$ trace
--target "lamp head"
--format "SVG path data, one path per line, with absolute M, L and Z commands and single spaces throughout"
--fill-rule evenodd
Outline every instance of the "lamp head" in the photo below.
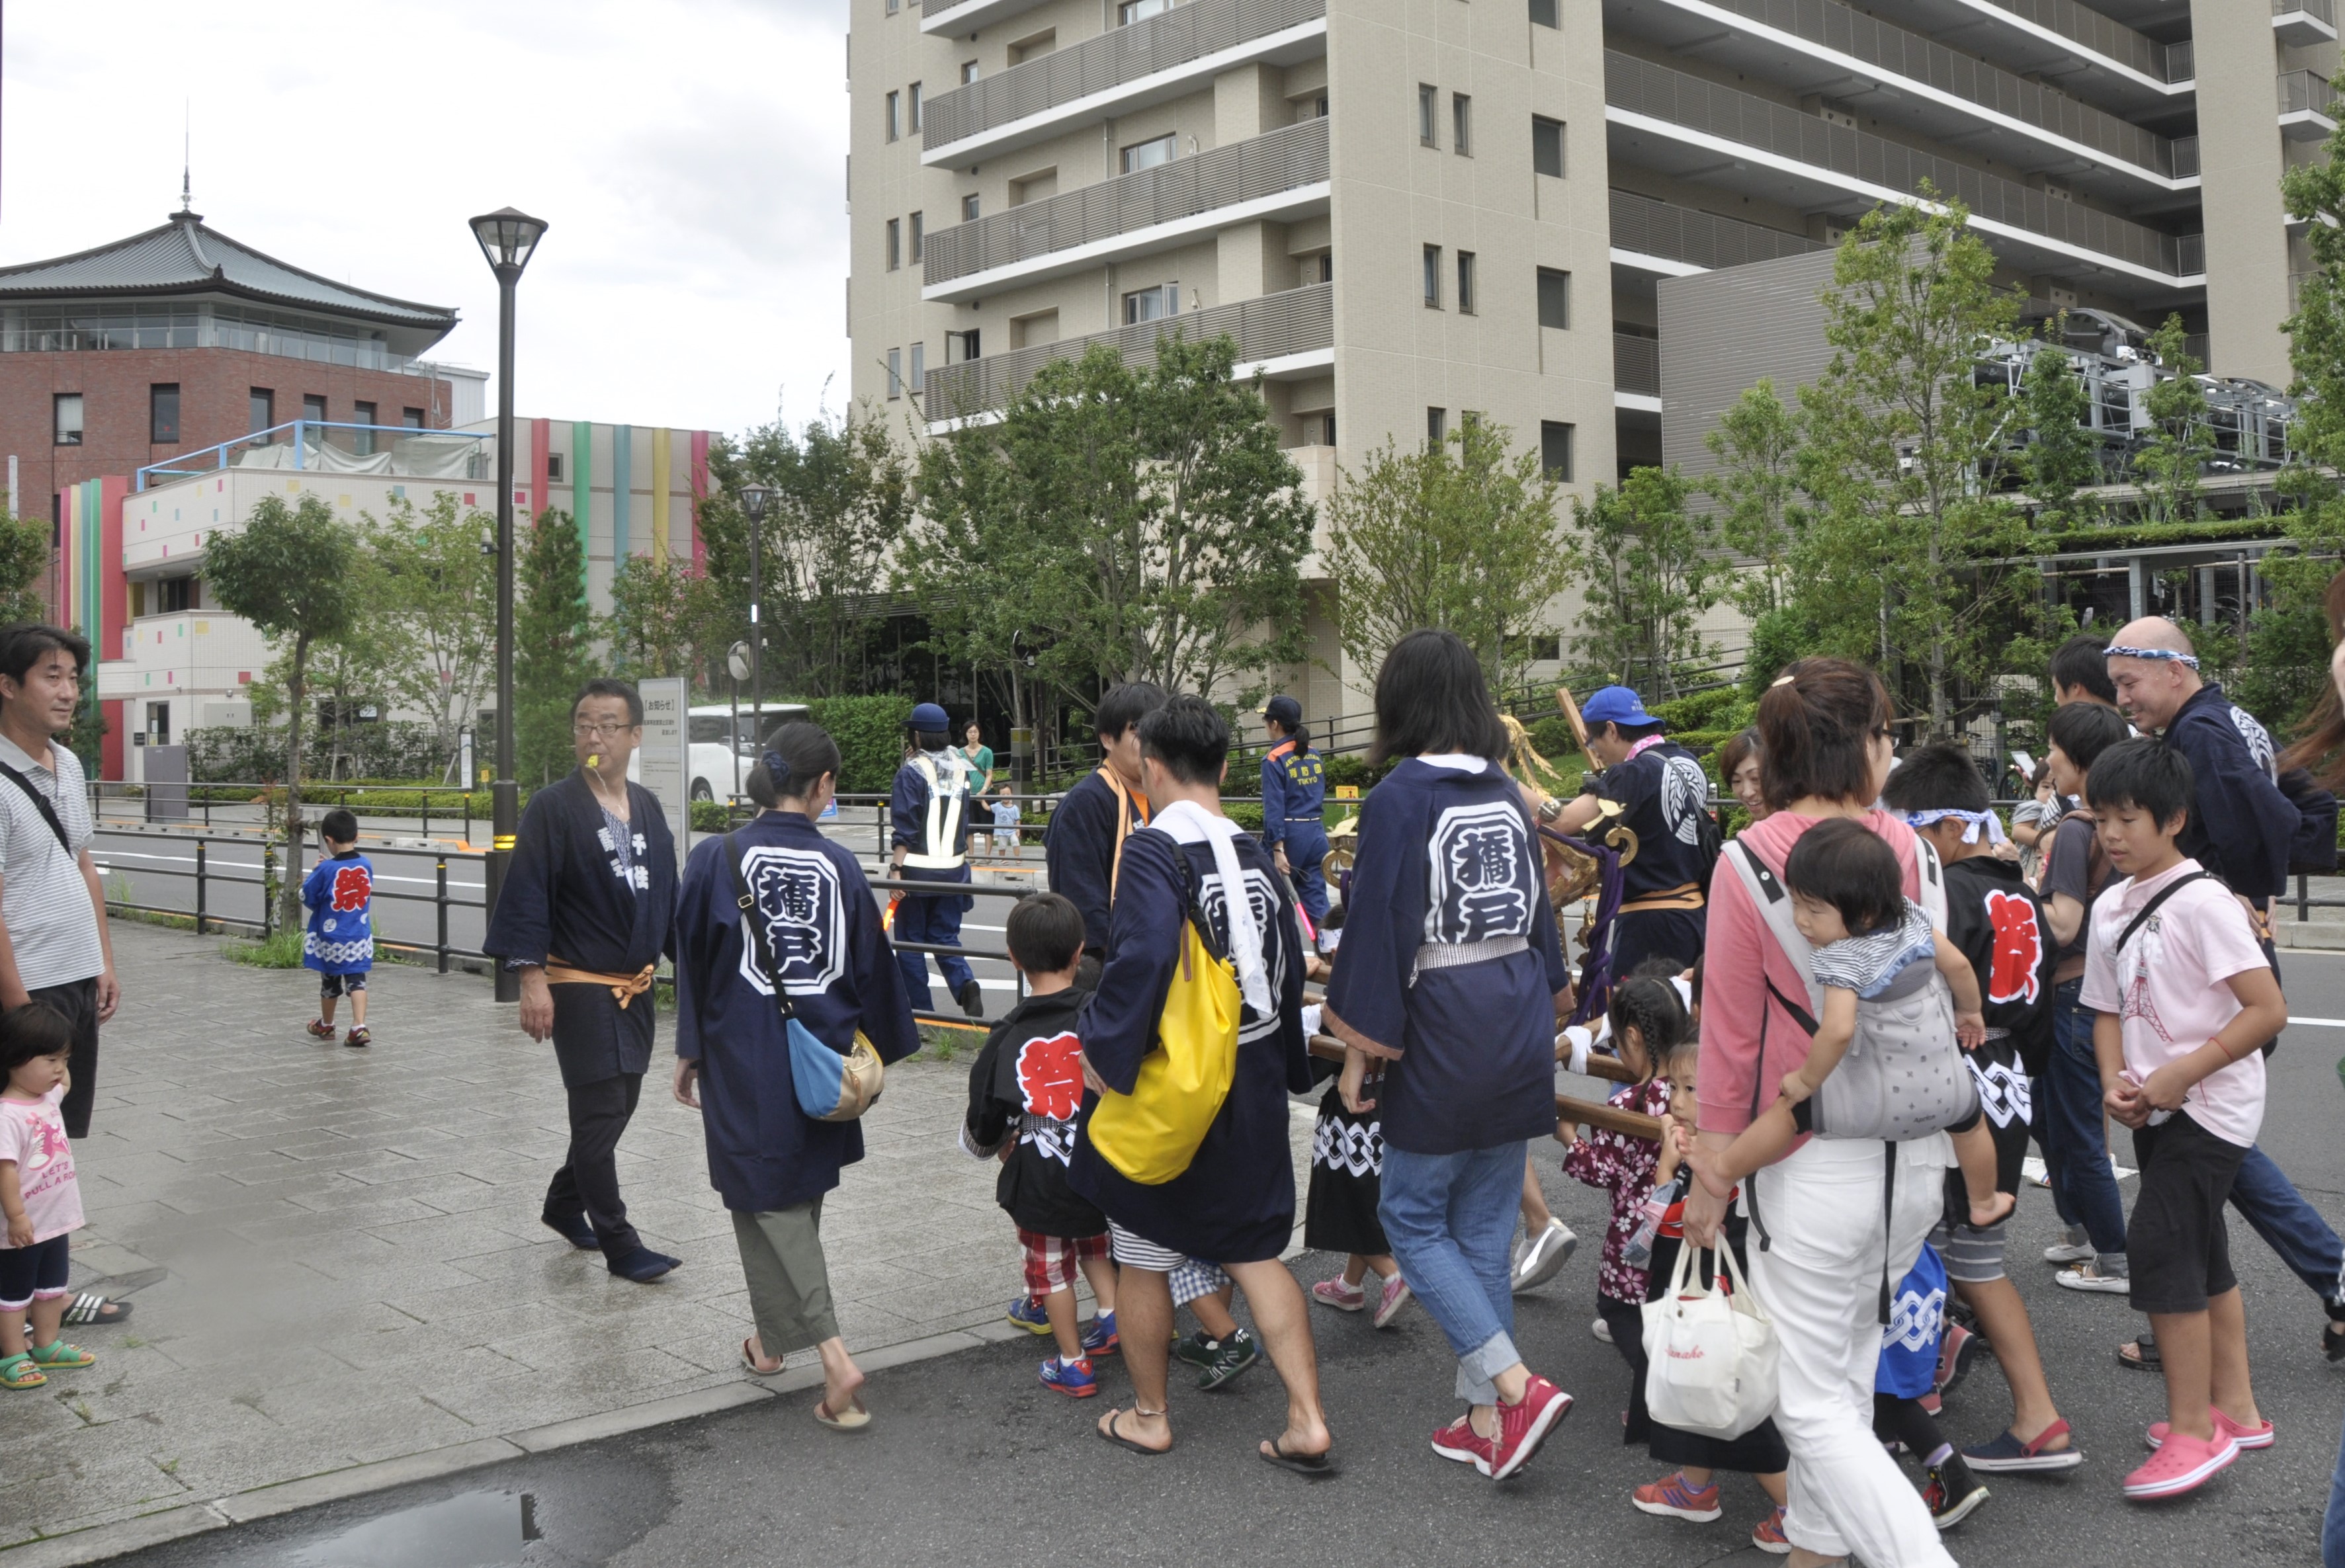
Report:
M 772 493 L 771 488 L 761 483 L 752 482 L 740 487 L 738 496 L 745 514 L 753 524 L 761 523 L 766 512 Z
M 502 278 L 509 270 L 515 278 L 523 270 L 549 224 L 510 207 L 471 218 L 470 225 L 487 260 Z

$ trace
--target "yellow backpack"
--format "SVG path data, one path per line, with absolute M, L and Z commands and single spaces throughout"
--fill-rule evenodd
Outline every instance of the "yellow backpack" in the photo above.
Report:
M 1085 1136 L 1110 1166 L 1133 1182 L 1153 1186 L 1168 1182 L 1186 1171 L 1229 1093 L 1233 1079 L 1242 1005 L 1233 964 L 1215 946 L 1206 917 L 1193 900 L 1183 926 L 1179 964 L 1169 986 L 1158 1028 L 1158 1047 L 1143 1059 L 1131 1095 L 1104 1091 L 1091 1117 Z M 1187 861 L 1177 845 L 1173 855 L 1184 888 L 1188 884 Z

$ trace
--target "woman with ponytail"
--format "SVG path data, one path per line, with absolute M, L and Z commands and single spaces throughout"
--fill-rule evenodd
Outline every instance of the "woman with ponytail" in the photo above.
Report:
M 797 1023 L 844 1056 L 860 1035 L 890 1064 L 916 1052 L 920 1038 L 865 874 L 850 851 L 824 838 L 815 824 L 835 794 L 840 752 L 826 731 L 802 721 L 775 730 L 745 788 L 762 814 L 735 833 L 705 838 L 693 849 L 684 875 L 678 916 L 675 1098 L 703 1111 L 711 1181 L 731 1214 L 756 1331 L 741 1347 L 745 1367 L 756 1377 L 780 1373 L 788 1352 L 818 1348 L 825 1381 L 815 1419 L 834 1430 L 857 1430 L 870 1421 L 858 1392 L 865 1378 L 848 1356 L 836 1320 L 820 1234 L 822 1199 L 865 1151 L 859 1121 L 817 1121 L 802 1110 L 794 1089 L 787 1024 L 773 989 L 777 977 Z M 752 916 L 765 927 L 763 943 L 743 921 Z

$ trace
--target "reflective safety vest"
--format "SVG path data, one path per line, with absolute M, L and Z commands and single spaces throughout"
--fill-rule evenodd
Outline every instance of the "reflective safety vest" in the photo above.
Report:
M 940 778 L 938 763 L 927 753 L 913 760 L 931 790 L 924 827 L 924 853 L 907 853 L 903 865 L 924 869 L 950 870 L 963 866 L 966 856 L 956 849 L 969 790 L 968 780 L 971 768 L 966 758 L 955 751 L 944 753 L 949 777 Z

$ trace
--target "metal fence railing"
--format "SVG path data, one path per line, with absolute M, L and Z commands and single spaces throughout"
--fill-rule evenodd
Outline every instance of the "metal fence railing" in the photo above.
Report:
M 1006 406 L 1016 398 L 1034 373 L 1052 359 L 1081 357 L 1093 344 L 1110 344 L 1132 365 L 1153 358 L 1159 339 L 1169 336 L 1196 341 L 1226 335 L 1234 339 L 1240 365 L 1333 346 L 1333 285 L 1322 283 L 1211 308 L 1201 311 L 929 369 L 924 410 L 929 420 L 961 418 Z
M 2299 14 L 2307 15 L 2333 28 L 2335 25 L 2335 12 L 2333 0 L 2271 0 L 2271 12 L 2274 16 Z
M 2172 141 L 2049 87 L 1832 0 L 1722 0 L 1725 5 L 1746 18 L 1855 58 L 1888 75 L 1920 83 L 2064 139 L 2086 146 L 2113 161 L 2170 177 L 2178 174 Z
M 930 152 L 996 127 L 1325 16 L 1325 0 L 1194 0 L 1127 26 L 1119 27 L 938 96 L 923 106 L 923 148 Z
M 1830 248 L 1825 243 L 1753 223 L 1680 207 L 1616 187 L 1609 191 L 1610 247 L 1715 269 Z
M 277 783 L 222 782 L 131 785 L 117 781 L 89 780 L 87 789 L 93 820 L 100 826 L 153 823 L 186 823 L 209 832 L 233 824 L 257 828 L 272 820 L 271 806 L 281 807 L 284 786 Z M 341 806 L 370 821 L 416 819 L 418 837 L 452 829 L 470 845 L 477 824 L 486 848 L 488 819 L 472 812 L 476 793 L 453 786 L 346 784 L 305 781 L 301 791 L 304 816 L 313 822 L 323 812 Z
M 2188 40 L 2166 46 L 2076 0 L 1986 0 L 1990 5 L 2056 33 L 2157 81 L 2173 83 L 2190 79 L 2194 72 L 2192 46 Z
M 1606 101 L 1614 107 L 1782 156 L 1875 187 L 1912 194 L 1928 181 L 1943 197 L 1961 199 L 1977 217 L 2006 224 L 2178 278 L 2203 269 L 2203 236 L 2176 237 L 1820 117 L 1792 107 L 1613 50 L 1606 51 Z
M 2338 114 L 2338 92 L 2328 77 L 2309 69 L 2299 69 L 2279 74 L 2277 79 L 2279 112 L 2283 115 L 2304 113 L 2317 114 L 2333 119 Z
M 1327 180 L 1329 172 L 1327 120 L 1321 116 L 931 233 L 924 242 L 925 282 L 931 286 Z

